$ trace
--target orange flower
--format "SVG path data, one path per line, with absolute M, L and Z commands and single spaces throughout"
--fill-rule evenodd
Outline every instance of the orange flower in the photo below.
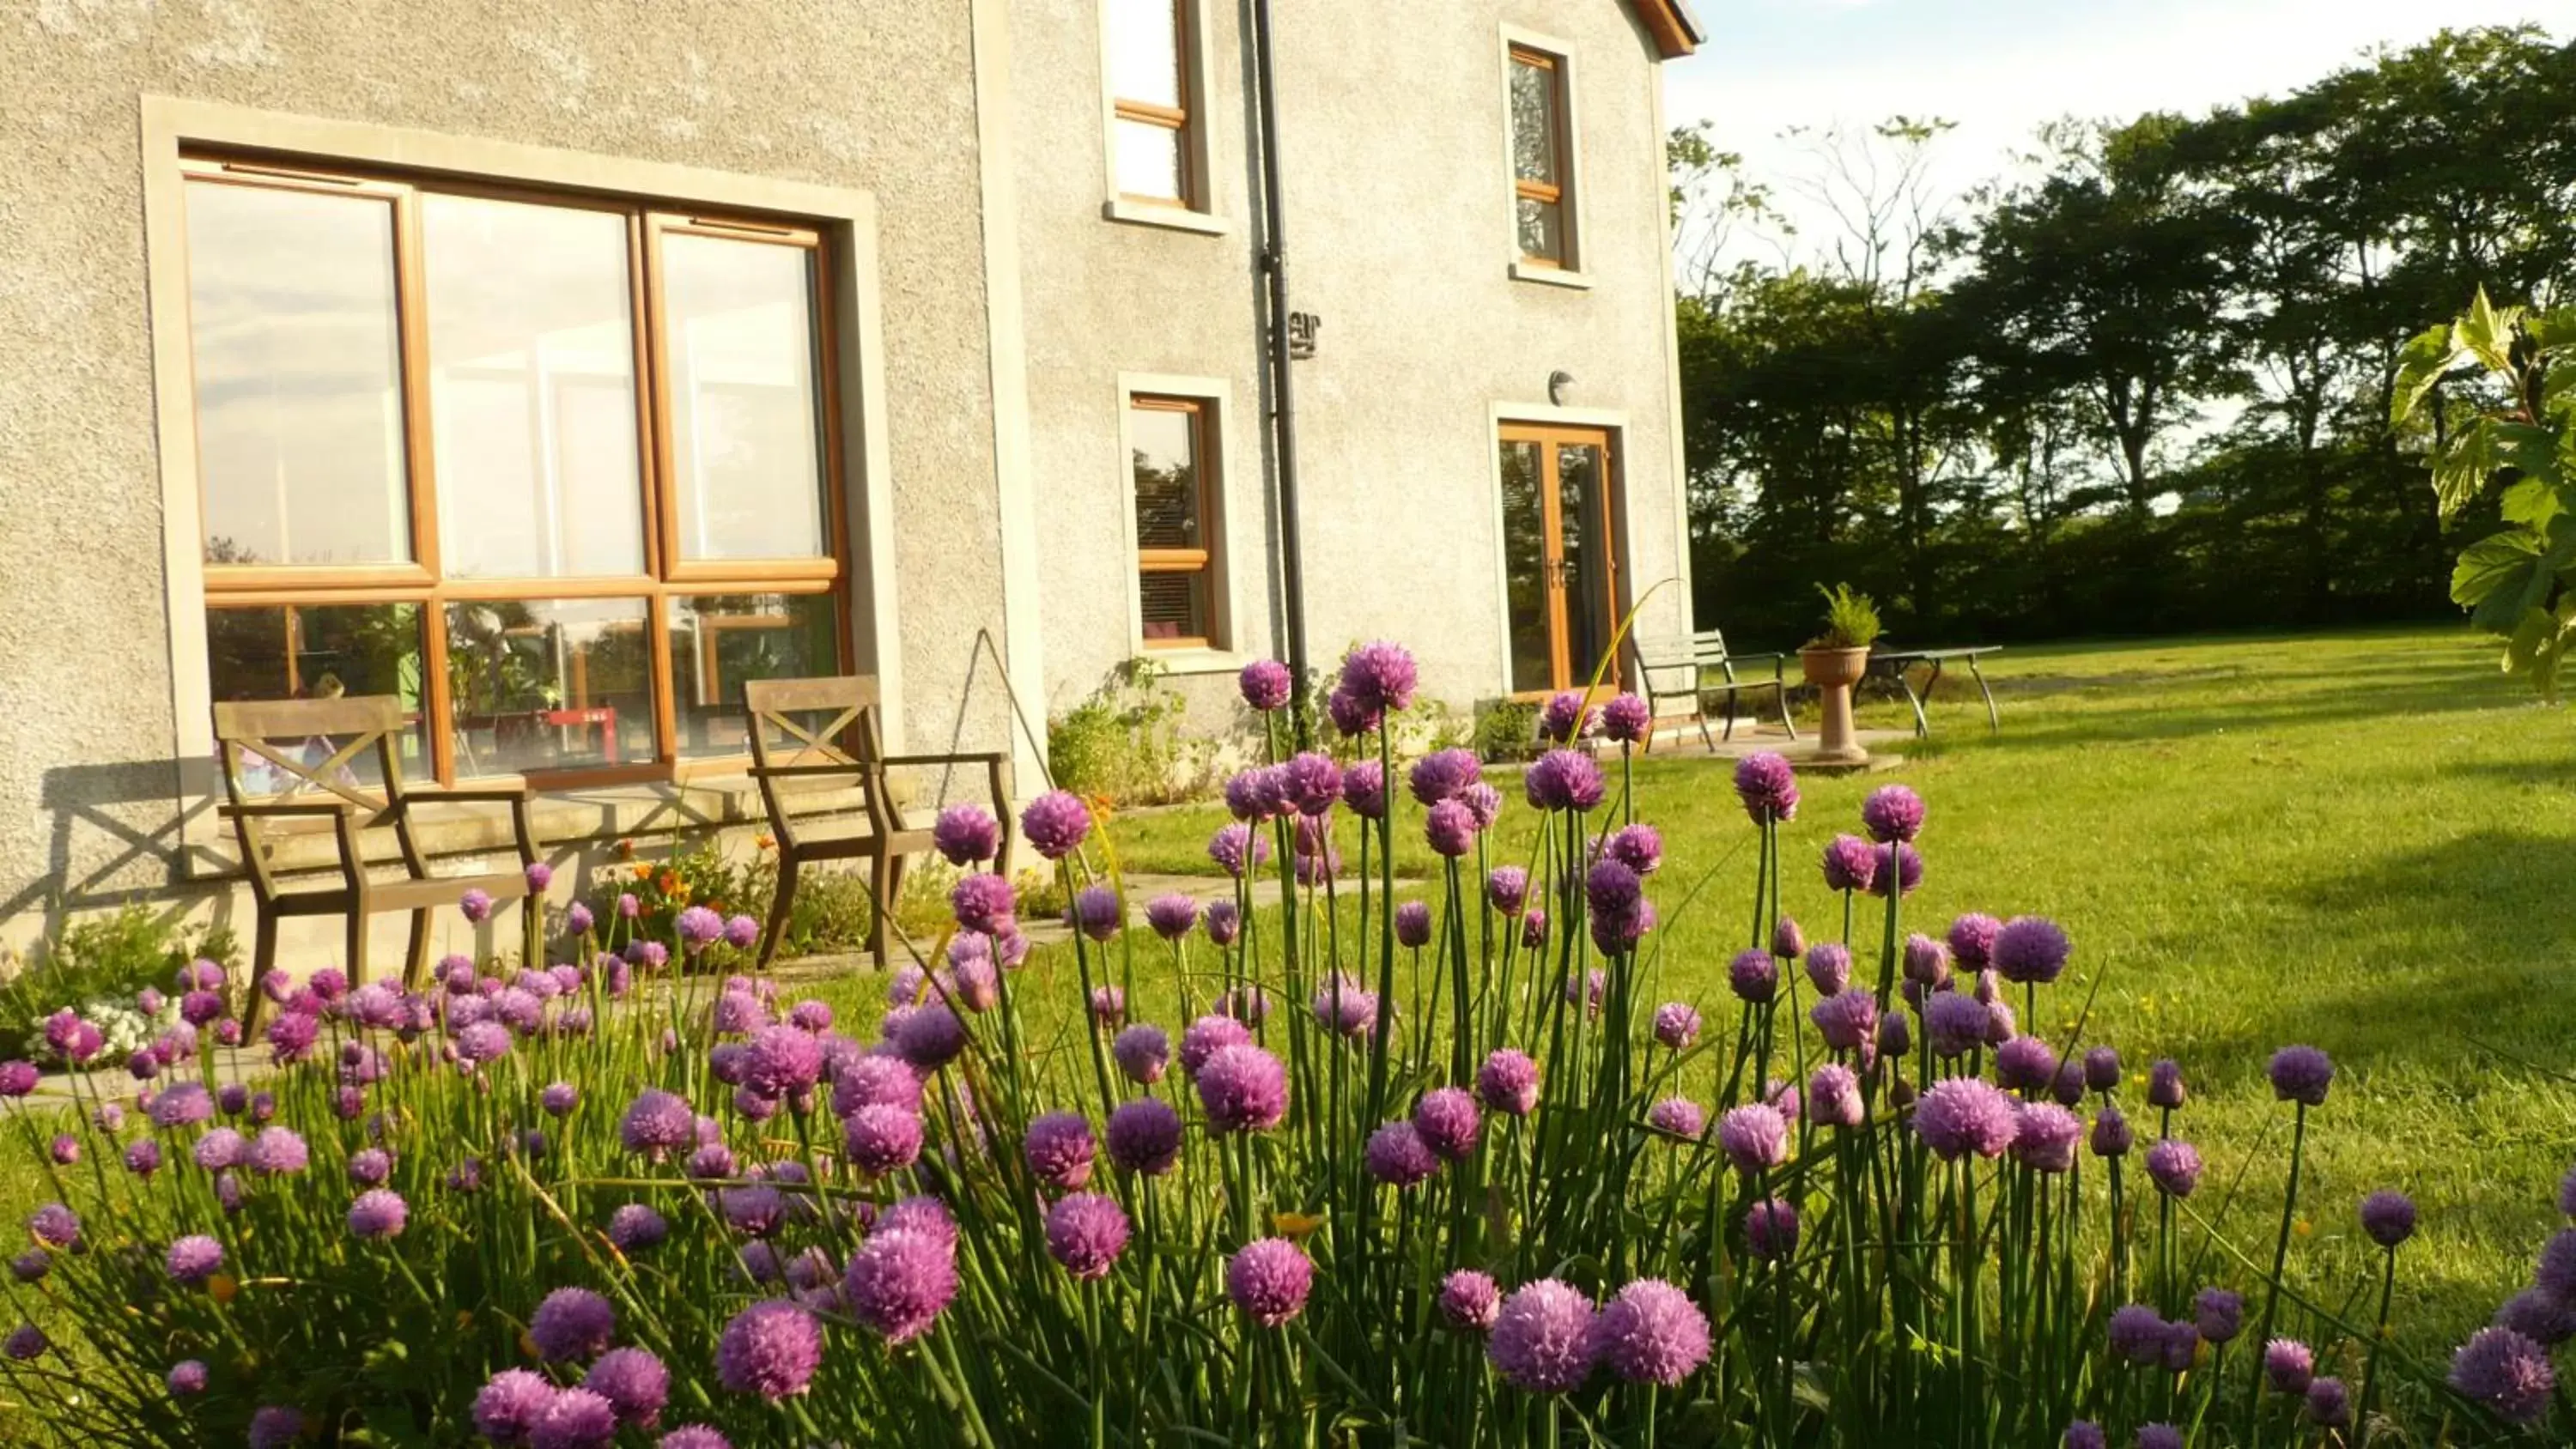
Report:
M 238 1294 L 238 1283 L 231 1275 L 217 1273 L 207 1279 L 206 1284 L 209 1293 L 218 1303 L 229 1304 Z
M 756 837 L 755 844 L 757 849 L 764 851 L 774 850 L 777 842 L 769 835 L 764 833 Z
M 1282 1211 L 1274 1214 L 1274 1228 L 1283 1235 L 1300 1241 L 1320 1228 L 1326 1220 L 1322 1214 L 1297 1214 Z
M 670 871 L 663 871 L 656 881 L 657 888 L 667 894 L 675 892 L 678 887 L 678 877 Z
M 636 847 L 632 838 L 617 840 L 615 848 L 617 855 L 622 859 L 632 859 L 635 853 Z

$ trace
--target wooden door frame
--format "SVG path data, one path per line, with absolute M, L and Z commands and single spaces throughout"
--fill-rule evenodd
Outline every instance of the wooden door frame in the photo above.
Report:
M 1558 452 L 1568 444 L 1600 449 L 1601 504 L 1596 522 L 1597 546 L 1604 551 L 1605 617 L 1619 617 L 1620 551 L 1617 540 L 1618 502 L 1624 491 L 1619 465 L 1623 454 L 1622 422 L 1587 418 L 1534 420 L 1497 412 L 1494 436 L 1497 555 L 1502 584 L 1505 697 L 1520 700 L 1543 699 L 1588 677 L 1570 657 L 1571 629 L 1563 577 L 1556 572 L 1563 565 L 1562 486 Z M 1513 442 L 1540 445 L 1541 560 L 1549 569 L 1547 606 L 1552 683 L 1544 690 L 1527 691 L 1512 689 L 1511 656 L 1512 620 L 1509 611 L 1508 576 L 1511 541 L 1500 503 L 1502 449 Z M 1607 681 L 1615 686 L 1620 680 L 1619 662 L 1615 659 Z

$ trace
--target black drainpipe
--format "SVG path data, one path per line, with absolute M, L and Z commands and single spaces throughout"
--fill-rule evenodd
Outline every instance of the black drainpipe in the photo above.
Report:
M 1272 421 L 1288 665 L 1297 685 L 1293 707 L 1297 742 L 1302 749 L 1310 739 L 1311 725 L 1307 686 L 1309 667 L 1304 613 L 1292 375 L 1293 360 L 1273 56 L 1273 37 L 1270 0 L 1254 0 L 1257 111 L 1264 198 L 1261 264 L 1268 283 L 1268 360 L 1272 390 Z

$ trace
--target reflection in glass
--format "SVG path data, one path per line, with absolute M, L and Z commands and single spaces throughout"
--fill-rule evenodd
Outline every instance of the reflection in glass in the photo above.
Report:
M 521 578 L 641 574 L 644 563 L 627 219 L 616 213 L 433 193 L 422 198 L 433 425 L 444 567 L 454 577 Z
M 1536 260 L 1561 261 L 1563 252 L 1561 206 L 1557 203 L 1522 196 L 1516 199 L 1519 245 L 1523 257 Z
M 1201 491 L 1197 458 L 1199 414 L 1193 409 L 1139 405 L 1130 410 L 1129 425 L 1139 546 L 1145 549 L 1203 549 L 1199 513 Z
M 1116 122 L 1115 137 L 1118 191 L 1124 196 L 1178 202 L 1185 194 L 1180 130 L 1151 122 L 1121 118 Z
M 817 557 L 827 552 L 811 255 L 805 248 L 672 232 L 662 242 L 672 461 L 682 556 L 691 559 L 776 559 Z
M 1607 517 L 1601 449 L 1589 444 L 1561 444 L 1557 449 L 1560 538 L 1569 666 L 1575 675 L 1588 678 L 1607 648 L 1611 632 L 1609 613 L 1610 571 L 1609 549 L 1601 524 Z
M 748 718 L 743 707 L 743 683 L 753 680 L 840 675 L 836 601 L 831 594 L 758 594 L 673 598 L 670 603 L 670 662 L 675 691 L 679 752 L 686 757 L 748 754 Z
M 324 699 L 346 696 L 392 695 L 400 699 L 413 727 L 397 745 L 404 772 L 428 779 L 427 735 L 421 724 L 424 679 L 419 605 L 406 603 L 320 607 L 213 608 L 207 614 L 211 695 L 217 701 Z M 245 753 L 236 764 L 250 793 L 267 795 L 291 782 L 274 766 Z M 309 765 L 326 761 L 338 747 L 326 738 L 307 741 L 270 741 L 271 747 L 292 746 Z M 376 757 L 371 749 L 352 760 L 352 775 L 359 784 L 379 784 Z
M 641 598 L 526 601 L 459 601 L 447 605 L 448 673 L 457 772 L 459 777 L 651 762 L 655 757 L 647 610 Z
M 1179 0 L 1112 0 L 1108 31 L 1112 95 L 1119 100 L 1183 109 L 1180 66 Z
M 1501 487 L 1511 687 L 1517 693 L 1544 691 L 1555 686 L 1549 596 L 1550 567 L 1547 559 L 1541 481 L 1541 443 L 1506 439 L 1501 445 Z
M 1557 71 L 1553 66 L 1515 52 L 1511 78 L 1511 112 L 1514 171 L 1516 179 L 1558 184 L 1559 139 Z
M 187 186 L 189 305 L 206 560 L 215 564 L 378 564 L 412 559 L 399 390 L 392 207 L 384 200 L 201 181 Z

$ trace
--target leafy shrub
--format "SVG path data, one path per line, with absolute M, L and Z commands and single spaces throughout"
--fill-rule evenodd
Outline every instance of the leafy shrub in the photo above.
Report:
M 1150 661 L 1135 661 L 1112 675 L 1099 689 L 1068 711 L 1048 721 L 1048 762 L 1053 779 L 1062 788 L 1127 804 L 1151 805 L 1190 798 L 1203 791 L 1209 752 L 1204 745 L 1184 739 L 1180 723 L 1187 703 L 1164 685 L 1160 668 Z
M 1479 702 L 1471 735 L 1471 747 L 1479 758 L 1489 763 L 1515 762 L 1535 758 L 1538 753 L 1538 721 L 1540 707 L 1533 703 L 1503 699 Z
M 78 1008 L 107 1034 L 109 1052 L 120 1055 L 145 1041 L 164 1024 L 136 1009 L 136 995 L 149 988 L 169 995 L 179 967 L 196 958 L 211 959 L 230 973 L 237 963 L 238 947 L 229 929 L 219 925 L 199 931 L 134 902 L 110 914 L 73 923 L 39 953 L 34 963 L 0 987 L 0 1041 L 43 1061 L 52 1057 L 40 1033 L 44 1019 L 63 1008 Z
M 1825 601 L 1824 631 L 1809 642 L 1809 647 L 1821 649 L 1851 649 L 1869 647 L 1879 636 L 1883 628 L 1878 611 L 1868 596 L 1854 591 L 1847 583 L 1828 588 L 1819 584 L 1818 591 Z

